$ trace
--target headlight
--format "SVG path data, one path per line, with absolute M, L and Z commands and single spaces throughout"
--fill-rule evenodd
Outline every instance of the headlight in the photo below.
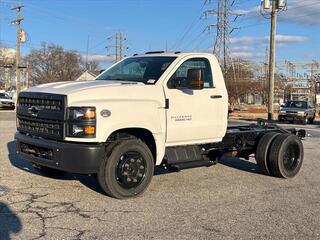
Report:
M 96 116 L 96 112 L 94 107 L 72 107 L 67 110 L 69 110 L 68 117 L 69 115 L 69 120 L 74 121 L 74 120 L 78 121 L 79 120 L 83 120 L 87 121 L 90 120 L 95 120 Z
M 285 114 L 286 112 L 287 111 L 281 110 L 280 109 L 280 114 Z
M 299 111 L 296 113 L 300 116 L 304 116 L 305 114 L 305 112 L 303 111 Z
M 71 107 L 69 108 L 68 109 L 68 119 L 67 136 L 70 137 L 75 137 L 90 138 L 95 137 L 96 133 L 96 111 L 95 107 Z

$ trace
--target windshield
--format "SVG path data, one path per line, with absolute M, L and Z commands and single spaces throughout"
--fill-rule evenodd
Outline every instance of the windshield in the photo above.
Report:
M 304 109 L 307 108 L 307 102 L 303 101 L 290 101 L 286 103 L 284 107 L 289 108 L 300 108 Z
M 124 60 L 109 69 L 103 73 L 95 80 L 116 80 L 127 81 L 142 82 L 146 84 L 154 84 L 168 67 L 177 57 L 133 57 Z
M 5 93 L 0 93 L 0 98 L 3 99 L 12 99 Z

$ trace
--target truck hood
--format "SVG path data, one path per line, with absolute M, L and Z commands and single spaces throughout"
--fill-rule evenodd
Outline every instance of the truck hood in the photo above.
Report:
M 30 92 L 42 92 L 49 93 L 62 94 L 67 95 L 72 93 L 81 92 L 87 90 L 92 90 L 97 88 L 101 89 L 102 88 L 116 86 L 138 85 L 144 85 L 144 83 L 138 82 L 123 81 L 99 80 L 93 80 L 89 81 L 73 81 L 59 82 L 44 84 L 33 87 L 30 88 L 25 91 Z

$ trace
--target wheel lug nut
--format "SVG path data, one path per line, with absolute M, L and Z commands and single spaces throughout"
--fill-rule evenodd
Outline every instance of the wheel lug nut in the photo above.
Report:
M 137 179 L 132 179 L 134 180 L 132 181 L 136 183 L 137 181 Z
M 131 160 L 130 158 L 130 162 L 134 162 L 134 161 L 133 157 Z
M 131 178 L 127 178 L 127 182 L 131 182 Z
M 144 169 L 144 166 L 142 166 L 138 167 L 142 170 Z
M 129 164 L 127 162 L 124 166 L 128 168 L 129 166 Z

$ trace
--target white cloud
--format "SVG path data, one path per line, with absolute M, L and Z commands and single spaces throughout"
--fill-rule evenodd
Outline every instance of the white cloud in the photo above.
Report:
M 231 56 L 234 58 L 239 58 L 250 59 L 254 59 L 263 57 L 265 53 L 263 52 L 252 51 L 254 50 L 252 49 L 251 49 L 247 51 L 236 51 L 232 49 L 231 50 Z
M 235 37 L 230 39 L 230 43 L 233 44 L 237 44 L 244 45 L 249 44 L 255 41 L 256 37 L 250 36 L 244 36 L 242 37 Z
M 260 12 L 260 6 L 256 6 L 248 9 L 240 9 L 233 11 L 236 15 L 237 14 L 248 16 L 259 16 Z
M 238 45 L 247 45 L 255 43 L 261 43 L 261 41 L 266 42 L 268 42 L 270 38 L 268 37 L 270 36 L 241 36 L 243 37 L 239 37 L 231 38 L 230 40 L 231 44 Z M 276 41 L 279 43 L 299 43 L 303 42 L 307 40 L 307 37 L 298 35 L 276 35 Z
M 292 22 L 309 25 L 309 24 L 314 25 L 319 25 L 320 11 L 320 1 L 318 0 L 303 0 L 305 1 L 297 0 L 289 0 L 288 3 L 287 10 L 279 15 L 279 20 L 282 21 L 288 22 Z
M 240 37 L 232 38 L 230 39 L 231 45 L 230 52 L 233 57 L 237 57 L 249 59 L 254 59 L 261 58 L 265 56 L 265 49 L 269 41 L 269 36 L 244 36 Z M 277 46 L 283 46 L 287 44 L 291 44 L 300 43 L 306 41 L 307 39 L 306 37 L 297 35 L 277 35 L 276 38 L 277 42 Z
M 319 25 L 320 11 L 320 0 L 287 0 L 287 9 L 280 12 L 278 17 L 279 21 L 302 24 L 305 25 Z M 240 9 L 235 12 L 241 14 L 242 14 L 250 18 L 264 20 L 260 14 L 260 5 L 252 8 L 246 9 Z
M 88 61 L 106 62 L 114 62 L 115 58 L 114 56 L 111 56 L 99 54 L 94 54 L 96 55 L 88 55 Z M 87 58 L 87 56 L 86 55 L 82 55 L 82 57 L 85 61 Z
M 295 35 L 277 35 L 276 37 L 276 41 L 280 43 L 298 43 L 303 42 L 307 40 L 307 37 Z M 266 39 L 269 40 L 269 37 Z
M 235 52 L 240 52 L 247 51 L 251 50 L 251 47 L 249 46 L 244 46 L 246 45 L 242 46 L 235 46 L 230 49 Z

